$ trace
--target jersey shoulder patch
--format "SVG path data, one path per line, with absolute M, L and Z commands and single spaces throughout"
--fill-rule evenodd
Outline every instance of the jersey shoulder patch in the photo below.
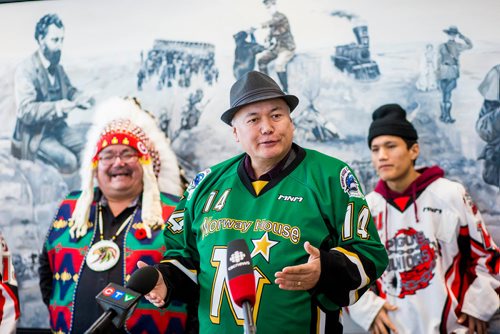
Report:
M 211 171 L 211 170 L 212 169 L 208 168 L 203 171 L 199 172 L 193 179 L 186 190 L 188 193 L 188 200 L 190 199 L 194 191 L 198 186 L 205 178 Z
M 364 198 L 364 196 L 356 179 L 350 170 L 347 166 L 344 166 L 340 172 L 340 180 L 341 186 L 344 192 L 348 194 L 351 197 Z

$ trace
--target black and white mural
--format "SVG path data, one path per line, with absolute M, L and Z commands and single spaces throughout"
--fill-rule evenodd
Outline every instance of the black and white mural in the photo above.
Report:
M 160 127 L 170 139 L 188 180 L 198 171 L 239 152 L 229 127 L 218 119 L 229 104 L 229 88 L 238 77 L 252 69 L 266 71 L 286 90 L 302 99 L 293 115 L 297 143 L 346 160 L 356 169 L 367 192 L 373 189 L 376 179 L 371 163 L 366 137 L 372 111 L 383 103 L 399 103 L 405 108 L 420 133 L 421 155 L 417 165 L 440 164 L 449 178 L 462 181 L 476 201 L 496 242 L 500 244 L 500 39 L 498 35 L 498 15 L 500 4 L 497 0 L 419 1 L 244 0 L 181 1 L 167 0 L 135 1 L 131 0 L 76 1 L 33 1 L 0 5 L 0 133 L 0 229 L 15 255 L 15 267 L 20 288 L 23 327 L 48 327 L 47 314 L 39 292 L 37 270 L 38 254 L 58 203 L 69 191 L 79 188 L 80 153 L 95 105 L 111 96 L 136 96 L 143 106 L 157 117 Z

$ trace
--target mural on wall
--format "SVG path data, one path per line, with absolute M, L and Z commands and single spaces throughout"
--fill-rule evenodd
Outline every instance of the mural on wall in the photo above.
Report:
M 58 203 L 69 191 L 79 188 L 79 154 L 96 104 L 111 96 L 136 96 L 143 106 L 157 117 L 160 127 L 170 139 L 188 181 L 199 170 L 240 152 L 229 127 L 220 121 L 220 114 L 229 105 L 229 89 L 234 80 L 252 69 L 266 71 L 287 91 L 300 97 L 300 105 L 292 114 L 299 144 L 343 159 L 356 169 L 366 191 L 372 190 L 377 178 L 371 166 L 366 137 L 372 111 L 381 104 L 395 102 L 403 106 L 419 132 L 421 149 L 418 165 L 438 164 L 446 170 L 448 177 L 461 181 L 476 201 L 496 242 L 500 243 L 500 92 L 500 41 L 495 33 L 500 4 L 492 0 L 464 3 L 464 14 L 451 13 L 452 0 L 438 3 L 424 0 L 407 7 L 394 7 L 390 18 L 384 8 L 395 4 L 388 0 L 338 3 L 326 0 L 261 0 L 243 1 L 215 0 L 207 4 L 197 1 L 150 1 L 146 4 L 130 0 L 63 2 L 26 2 L 0 5 L 0 21 L 13 28 L 0 30 L 0 166 L 0 229 L 14 253 L 23 315 L 20 322 L 22 327 L 47 327 L 47 314 L 38 289 L 38 254 Z M 474 13 L 481 13 L 480 25 L 472 19 Z

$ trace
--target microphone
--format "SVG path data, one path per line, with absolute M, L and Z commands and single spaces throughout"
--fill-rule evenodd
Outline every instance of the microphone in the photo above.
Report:
M 244 322 L 244 333 L 252 334 L 257 333 L 253 319 L 253 306 L 255 302 L 256 295 L 255 290 L 255 279 L 250 252 L 244 239 L 237 239 L 229 242 L 227 249 L 227 272 L 230 294 L 237 305 L 243 308 Z
M 159 275 L 158 271 L 153 266 L 145 266 L 135 271 L 131 276 L 127 284 L 127 288 L 114 283 L 109 283 L 96 297 L 97 303 L 102 307 L 105 312 L 101 315 L 85 333 L 86 334 L 108 333 L 111 321 L 117 329 L 122 327 L 128 314 L 134 310 L 141 296 L 150 292 L 156 285 Z

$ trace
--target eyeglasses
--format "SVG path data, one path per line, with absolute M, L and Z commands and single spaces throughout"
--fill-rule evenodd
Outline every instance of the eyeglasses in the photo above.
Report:
M 138 160 L 138 156 L 136 153 L 125 151 L 126 152 L 114 153 L 111 152 L 103 154 L 99 156 L 98 157 L 99 162 L 104 166 L 109 166 L 113 164 L 115 162 L 116 158 L 120 158 L 120 161 L 127 164 L 137 162 Z

